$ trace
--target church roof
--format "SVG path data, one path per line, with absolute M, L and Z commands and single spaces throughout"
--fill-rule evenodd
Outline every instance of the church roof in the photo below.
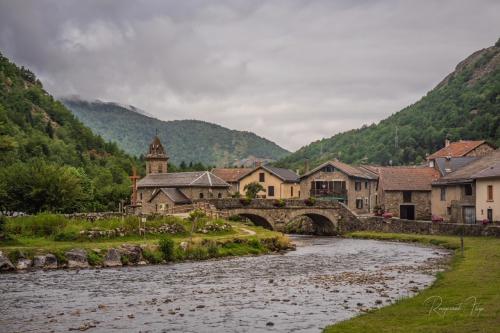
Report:
M 160 188 L 159 190 L 155 190 L 154 193 L 149 200 L 150 203 L 159 193 L 164 193 L 170 200 L 176 204 L 184 204 L 191 203 L 191 200 L 181 191 L 177 188 Z
M 198 171 L 196 172 L 163 173 L 155 174 L 150 174 L 138 181 L 137 186 L 138 188 L 145 187 L 159 187 L 163 188 L 172 187 L 230 187 L 230 185 L 220 178 L 208 171 Z

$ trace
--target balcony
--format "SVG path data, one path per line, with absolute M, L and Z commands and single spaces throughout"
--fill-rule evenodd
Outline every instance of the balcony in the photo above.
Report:
M 321 198 L 325 198 L 341 200 L 345 200 L 347 197 L 347 190 L 321 189 L 311 189 L 310 192 L 310 196 L 312 197 Z

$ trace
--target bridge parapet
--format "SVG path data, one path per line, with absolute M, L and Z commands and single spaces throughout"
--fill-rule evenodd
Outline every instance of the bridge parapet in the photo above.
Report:
M 253 199 L 247 203 L 243 199 L 237 198 L 225 198 L 221 199 L 201 199 L 196 201 L 208 203 L 221 210 L 228 209 L 250 208 L 257 209 L 275 209 L 279 208 L 283 209 L 288 208 L 322 208 L 339 209 L 341 205 L 335 201 L 323 201 L 319 200 L 311 205 L 306 204 L 304 200 L 296 199 L 285 199 L 281 201 L 284 202 L 284 206 L 279 206 L 278 202 L 280 201 L 273 199 Z

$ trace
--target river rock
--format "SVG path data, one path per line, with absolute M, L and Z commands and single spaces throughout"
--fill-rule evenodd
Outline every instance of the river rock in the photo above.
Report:
M 57 258 L 52 254 L 47 254 L 45 255 L 39 255 L 35 256 L 33 262 L 33 266 L 34 268 L 47 269 L 53 269 L 57 268 Z
M 22 258 L 18 260 L 16 264 L 16 269 L 19 270 L 26 270 L 30 268 L 31 268 L 32 264 L 32 260 L 24 258 Z
M 103 265 L 106 267 L 113 267 L 122 266 L 121 258 L 121 254 L 118 250 L 114 248 L 109 248 L 104 259 Z
M 71 250 L 66 252 L 65 255 L 68 261 L 68 265 L 67 263 L 68 268 L 88 268 L 89 266 L 87 258 L 87 252 L 83 249 L 73 249 Z
M 15 268 L 7 256 L 4 255 L 2 251 L 0 251 L 0 271 L 11 271 L 15 269 Z
M 140 246 L 128 244 L 123 244 L 120 249 L 120 251 L 122 255 L 126 255 L 128 258 L 130 263 L 135 264 L 143 260 L 142 255 L 142 250 Z

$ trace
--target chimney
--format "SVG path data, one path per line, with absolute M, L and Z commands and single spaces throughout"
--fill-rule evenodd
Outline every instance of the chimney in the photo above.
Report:
M 305 159 L 304 164 L 304 174 L 308 172 L 309 172 L 309 159 Z
M 447 137 L 445 140 L 445 147 L 448 147 L 450 145 L 450 141 Z

